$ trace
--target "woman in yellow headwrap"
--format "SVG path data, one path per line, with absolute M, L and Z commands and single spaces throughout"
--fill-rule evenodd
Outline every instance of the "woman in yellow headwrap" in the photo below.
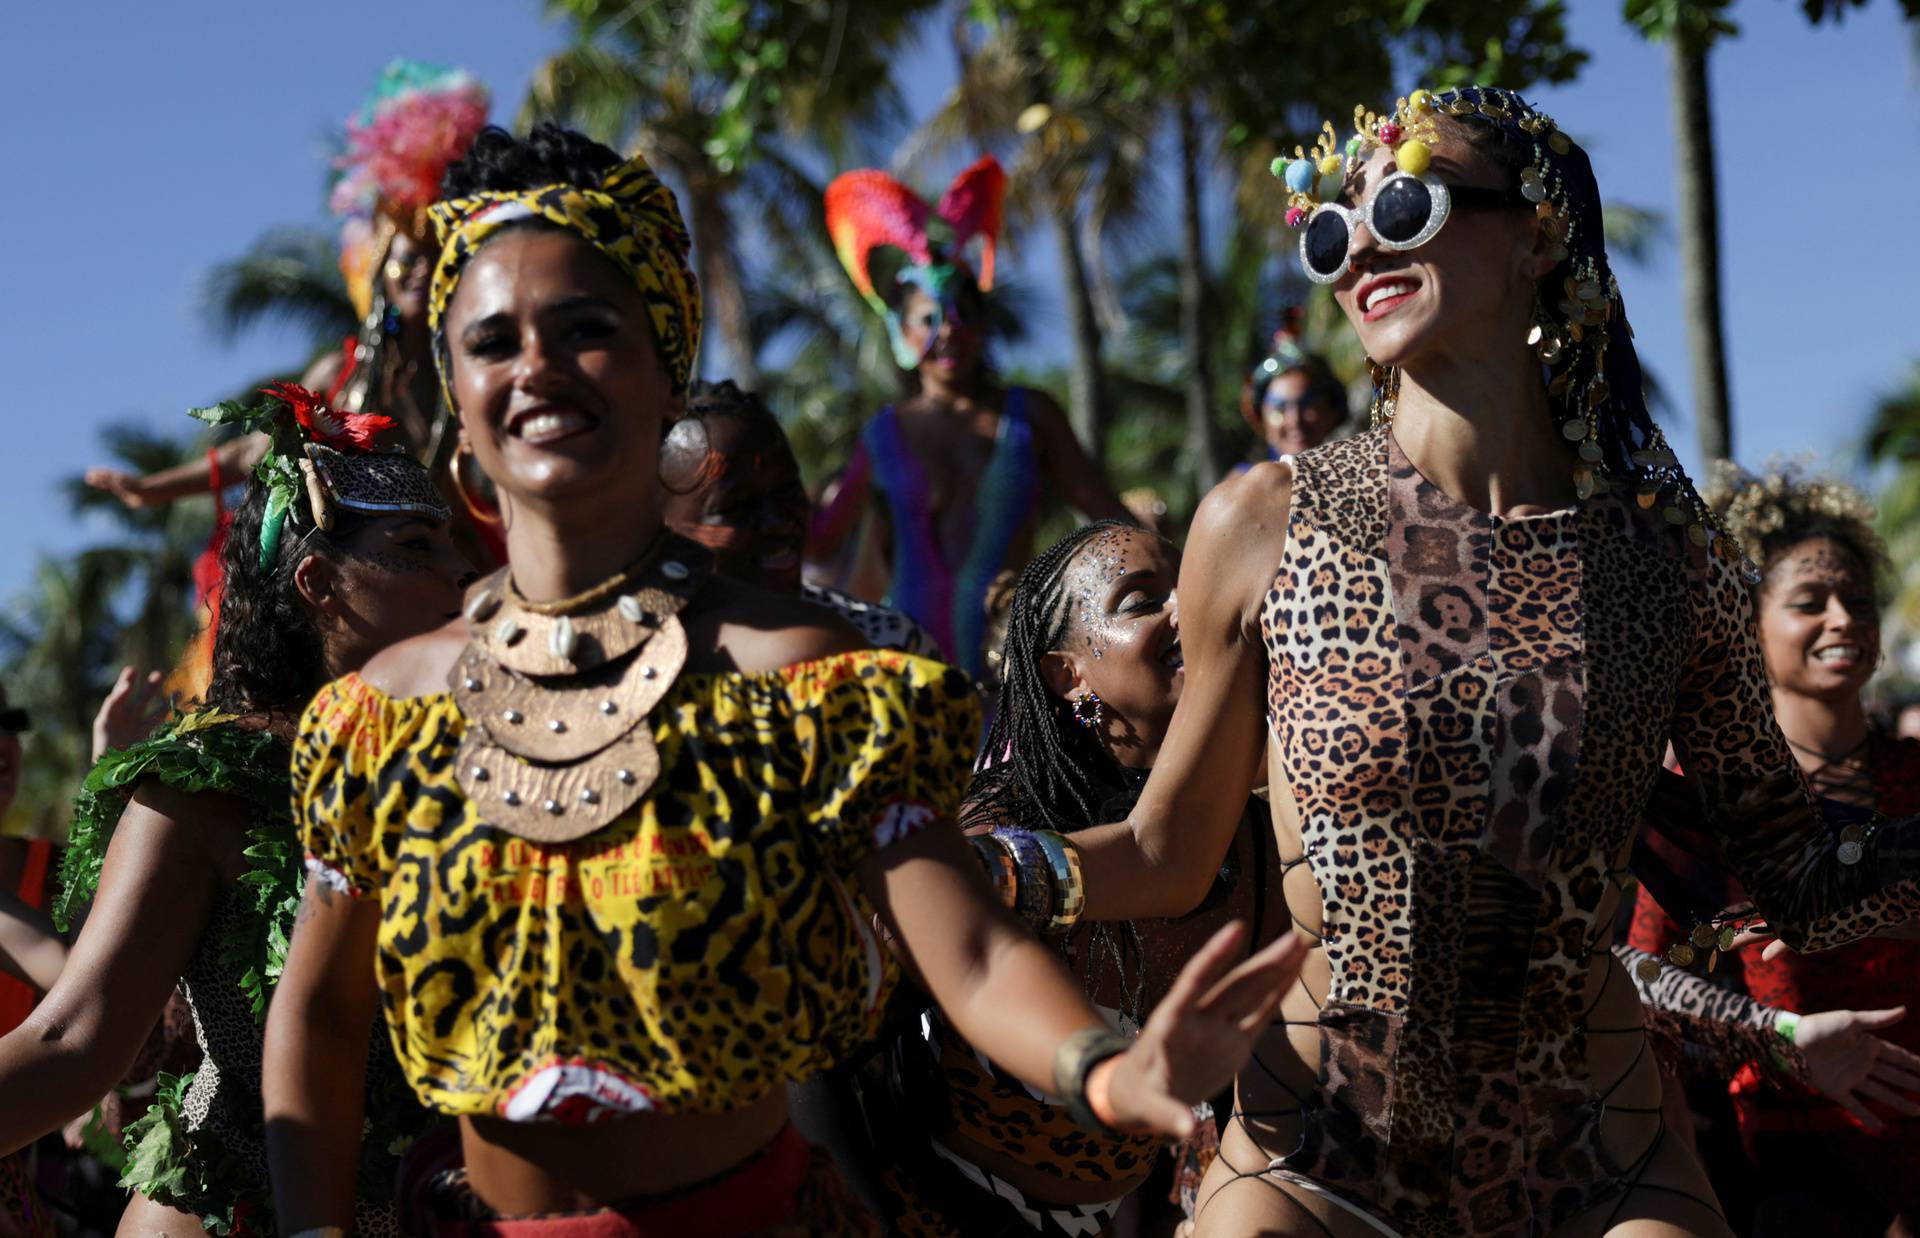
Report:
M 443 243 L 430 294 L 443 383 L 462 437 L 501 493 L 512 566 L 473 586 L 464 618 L 324 688 L 305 715 L 292 767 L 310 855 L 307 901 L 271 1017 L 265 1089 L 277 1198 L 290 1233 L 344 1225 L 359 1122 L 354 1044 L 382 1000 L 401 1065 L 426 1106 L 459 1118 L 463 1166 L 435 1174 L 417 1194 L 425 1233 L 497 1233 L 505 1221 L 571 1233 L 876 1233 L 831 1170 L 788 1125 L 785 1083 L 832 1065 L 873 1034 L 899 972 L 873 930 L 879 915 L 963 1034 L 1022 1078 L 1061 1096 L 1086 1122 L 1185 1133 L 1193 1104 L 1224 1083 L 1295 964 L 1291 942 L 1229 967 L 1245 938 L 1229 929 L 1202 950 L 1135 1042 L 1110 1033 L 1053 955 L 996 906 L 954 821 L 979 725 L 972 685 L 962 673 L 922 657 L 869 649 L 834 615 L 711 574 L 711 554 L 661 524 L 660 441 L 682 408 L 699 341 L 700 308 L 677 204 L 645 164 L 548 125 L 523 140 L 489 129 L 450 177 L 434 215 Z M 1021 840 L 1032 917 L 1070 921 L 1079 906 L 1074 852 L 1055 835 Z M 1016 856 L 982 852 L 1010 886 Z

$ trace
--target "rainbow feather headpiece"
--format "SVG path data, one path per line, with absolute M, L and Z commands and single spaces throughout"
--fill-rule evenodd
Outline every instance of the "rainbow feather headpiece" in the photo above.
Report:
M 934 208 L 887 173 L 870 168 L 841 174 L 828 186 L 825 196 L 826 223 L 838 257 L 861 295 L 885 318 L 897 363 L 906 370 L 916 367 L 923 358 L 905 343 L 898 314 L 889 307 L 876 284 L 876 258 L 885 262 L 878 281 L 890 286 L 905 283 L 922 288 L 948 313 L 962 277 L 983 293 L 992 289 L 998 235 L 1002 225 L 1007 176 L 994 156 L 986 155 L 960 173 Z M 982 242 L 978 275 L 969 268 L 963 251 L 976 237 Z
M 333 162 L 340 174 L 330 193 L 330 208 L 343 217 L 341 266 L 358 312 L 364 318 L 370 310 L 376 265 L 382 261 L 395 233 L 403 230 L 423 244 L 432 238 L 425 209 L 439 198 L 440 182 L 447 168 L 465 154 L 486 122 L 491 99 L 488 89 L 464 69 L 401 59 L 390 63 L 358 113 L 346 122 L 346 151 Z

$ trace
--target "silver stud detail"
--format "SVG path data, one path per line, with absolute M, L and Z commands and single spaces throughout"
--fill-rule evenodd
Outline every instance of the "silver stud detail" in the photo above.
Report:
M 638 599 L 632 595 L 623 595 L 618 599 L 617 608 L 622 617 L 633 623 L 641 623 L 645 616 L 645 612 Z
M 503 800 L 509 807 L 517 807 L 521 802 L 521 798 L 518 792 L 510 789 L 503 793 Z
M 669 559 L 662 562 L 660 571 L 668 579 L 674 581 L 684 581 L 689 575 L 689 569 L 683 564 L 676 560 Z
M 487 782 L 490 776 L 488 771 L 482 766 L 477 765 L 470 768 L 470 778 L 476 782 Z
M 658 674 L 658 669 L 650 665 L 646 665 L 641 668 L 643 678 L 650 680 L 657 678 Z
M 580 793 L 580 798 L 583 803 L 589 805 L 598 805 L 600 797 L 594 789 L 590 788 L 583 788 Z
M 615 702 L 611 700 L 606 700 L 601 703 L 599 707 L 600 712 L 604 715 L 611 716 L 617 712 L 617 706 Z
M 550 651 L 554 656 L 570 662 L 573 660 L 578 640 L 573 624 L 568 616 L 560 615 L 549 632 L 549 643 Z
M 632 785 L 636 782 L 636 778 L 632 771 L 628 769 L 623 768 L 616 771 L 616 778 L 624 785 Z
M 482 622 L 498 608 L 498 597 L 491 589 L 478 594 L 468 602 L 464 616 L 471 622 Z
M 562 720 L 558 719 L 554 719 L 549 722 L 548 726 L 550 731 L 557 734 L 564 733 L 567 729 L 566 723 Z
M 470 675 L 465 677 L 464 682 L 464 686 L 466 690 L 471 692 L 480 690 L 482 686 L 481 681 L 475 677 Z
M 518 724 L 523 721 L 524 715 L 519 711 L 515 709 L 508 709 L 503 712 L 502 716 L 505 721 L 511 724 Z
M 494 642 L 505 645 L 513 643 L 522 634 L 522 628 L 516 620 L 509 616 L 501 620 L 494 630 Z
M 553 815 L 559 815 L 562 811 L 562 806 L 556 799 L 548 799 L 543 802 L 542 806 L 544 810 Z

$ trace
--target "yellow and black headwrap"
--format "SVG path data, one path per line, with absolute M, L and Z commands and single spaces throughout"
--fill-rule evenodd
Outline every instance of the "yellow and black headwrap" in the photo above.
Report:
M 441 248 L 430 288 L 429 311 L 447 406 L 453 408 L 443 321 L 466 264 L 493 234 L 505 227 L 531 219 L 543 220 L 585 239 L 631 277 L 645 300 L 655 341 L 678 392 L 685 392 L 691 379 L 701 331 L 702 306 L 695 276 L 689 261 L 690 239 L 674 196 L 642 158 L 637 155 L 608 172 L 597 190 L 563 183 L 516 191 L 490 191 L 435 203 L 428 212 Z

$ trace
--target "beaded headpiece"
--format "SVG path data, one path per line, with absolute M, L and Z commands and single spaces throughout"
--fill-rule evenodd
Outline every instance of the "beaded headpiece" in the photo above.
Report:
M 898 312 L 887 304 L 877 286 L 910 284 L 923 290 L 948 314 L 964 283 L 984 292 L 991 291 L 1007 178 L 998 161 L 988 154 L 961 172 L 934 208 L 889 174 L 871 168 L 845 173 L 829 184 L 825 196 L 826 223 L 839 259 L 862 296 L 885 319 L 896 362 L 903 369 L 915 368 L 923 358 L 905 342 Z M 978 277 L 965 262 L 964 249 L 975 237 L 982 241 Z M 888 267 L 876 273 L 876 259 L 886 261 Z
M 425 469 L 403 447 L 383 448 L 378 443 L 396 424 L 385 415 L 334 412 L 315 393 L 286 382 L 262 390 L 269 400 L 252 406 L 230 401 L 189 413 L 209 425 L 266 433 L 270 447 L 254 472 L 255 481 L 268 491 L 260 534 L 259 559 L 263 570 L 275 562 L 287 522 L 331 531 L 338 507 L 371 514 L 413 513 L 445 523 L 452 515 Z
M 398 58 L 388 65 L 360 110 L 346 122 L 346 151 L 334 161 L 339 174 L 330 193 L 329 206 L 343 220 L 340 264 L 357 312 L 363 320 L 371 312 L 381 264 L 398 231 L 424 244 L 432 238 L 425 208 L 438 199 L 441 179 L 448 167 L 463 157 L 488 119 L 490 91 L 466 70 Z
M 1683 527 L 1693 543 L 1729 560 L 1745 560 L 1741 549 L 1693 487 L 1647 407 L 1642 376 L 1619 288 L 1607 258 L 1598 188 L 1588 155 L 1549 118 L 1511 90 L 1471 86 L 1442 92 L 1415 90 L 1384 115 L 1356 106 L 1353 135 L 1340 145 L 1330 123 L 1312 149 L 1297 148 L 1294 159 L 1275 159 L 1273 172 L 1288 184 L 1289 225 L 1302 226 L 1316 204 L 1338 198 L 1350 170 L 1381 146 L 1392 152 L 1397 168 L 1418 177 L 1429 172 L 1439 117 L 1445 117 L 1512 151 L 1522 160 L 1518 187 L 1549 239 L 1554 268 L 1540 285 L 1528 341 L 1542 364 L 1551 408 L 1567 441 L 1576 445 L 1575 485 L 1582 499 L 1608 490 L 1632 494 L 1643 510 L 1659 509 L 1668 523 Z M 1392 418 L 1398 371 L 1371 363 L 1374 382 L 1373 418 L 1376 425 Z

